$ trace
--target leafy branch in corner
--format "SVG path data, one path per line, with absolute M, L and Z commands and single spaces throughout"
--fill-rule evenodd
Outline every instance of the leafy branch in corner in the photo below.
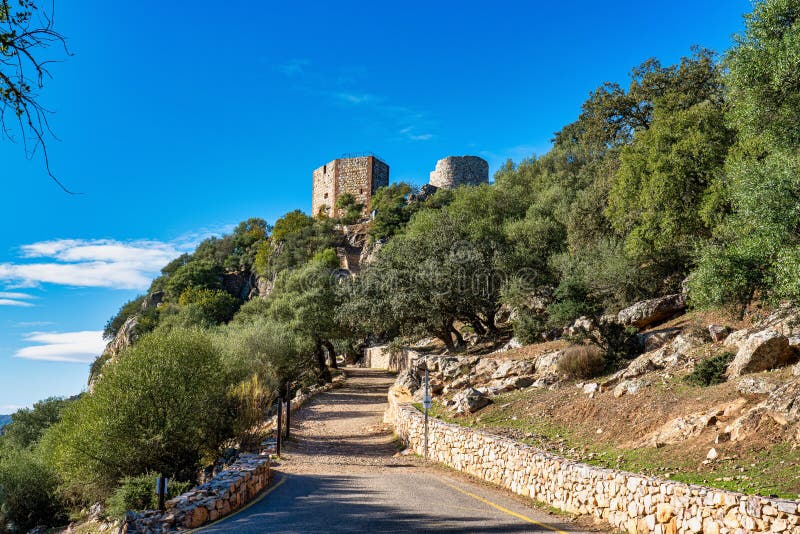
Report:
M 48 115 L 52 112 L 43 107 L 38 99 L 38 91 L 43 88 L 45 80 L 52 79 L 48 66 L 58 61 L 41 59 L 40 53 L 54 45 L 62 47 L 66 55 L 71 55 L 67 47 L 65 37 L 54 29 L 53 21 L 54 7 L 52 3 L 49 14 L 39 9 L 33 0 L 0 0 L 0 126 L 4 135 L 12 142 L 16 141 L 12 124 L 18 124 L 18 134 L 23 143 L 26 155 L 30 160 L 40 147 L 48 175 L 65 192 L 73 194 L 52 172 L 45 138 L 49 136 L 56 138 L 48 122 Z

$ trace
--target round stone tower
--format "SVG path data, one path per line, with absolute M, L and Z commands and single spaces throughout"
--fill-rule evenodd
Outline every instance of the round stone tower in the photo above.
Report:
M 439 188 L 443 188 L 448 189 L 464 185 L 478 185 L 484 183 L 488 183 L 488 163 L 482 158 L 475 156 L 451 156 L 439 160 L 436 165 L 435 170 L 430 173 L 430 184 Z

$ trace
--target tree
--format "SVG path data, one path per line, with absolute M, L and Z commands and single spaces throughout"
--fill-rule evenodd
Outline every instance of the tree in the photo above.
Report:
M 176 302 L 184 292 L 189 288 L 212 289 L 221 289 L 222 267 L 207 260 L 198 260 L 192 261 L 180 267 L 166 280 L 164 288 L 168 297 L 172 302 Z
M 62 45 L 66 54 L 66 42 L 63 36 L 54 29 L 52 15 L 40 10 L 33 0 L 0 0 L 0 126 L 8 139 L 14 140 L 12 121 L 16 121 L 27 155 L 32 158 L 37 149 L 41 149 L 48 175 L 66 192 L 71 193 L 52 173 L 45 137 L 52 134 L 47 117 L 49 113 L 38 100 L 38 92 L 44 85 L 45 80 L 51 78 L 49 67 L 50 62 L 39 55 L 53 45 Z
M 691 300 L 699 306 L 728 305 L 738 307 L 741 315 L 754 297 L 773 299 L 800 297 L 800 276 L 797 269 L 800 252 L 800 215 L 797 208 L 800 203 L 800 126 L 800 65 L 796 59 L 800 53 L 800 2 L 796 0 L 764 0 L 755 3 L 753 12 L 745 16 L 745 32 L 736 37 L 736 45 L 728 54 L 729 75 L 725 78 L 729 88 L 730 111 L 728 115 L 730 126 L 738 131 L 738 138 L 726 164 L 728 179 L 725 190 L 733 211 L 715 228 L 713 238 L 698 251 L 696 269 L 691 280 Z
M 336 319 L 336 313 L 342 303 L 340 295 L 337 290 L 335 272 L 340 265 L 334 249 L 327 249 L 315 255 L 307 265 L 299 269 L 282 271 L 277 277 L 273 291 L 269 298 L 269 314 L 271 319 L 280 323 L 310 342 L 315 354 L 321 379 L 330 381 L 330 374 L 325 361 L 325 351 L 327 351 L 333 367 L 336 367 L 336 354 L 333 341 L 347 336 L 341 325 Z
M 67 520 L 63 504 L 57 494 L 58 479 L 56 474 L 40 455 L 28 449 L 4 450 L 0 457 L 0 532 L 27 532 L 37 526 L 54 526 L 62 524 Z
M 179 480 L 189 480 L 205 459 L 210 459 L 231 431 L 232 421 L 228 400 L 230 378 L 221 365 L 220 357 L 208 334 L 191 330 L 174 330 L 168 333 L 154 332 L 141 337 L 134 346 L 126 349 L 117 362 L 105 369 L 92 394 L 84 395 L 63 411 L 61 421 L 48 429 L 40 444 L 42 452 L 63 480 L 63 494 L 82 502 L 94 502 L 108 496 L 123 477 L 154 471 Z
M 340 220 L 345 224 L 351 224 L 357 221 L 361 214 L 364 208 L 364 204 L 358 202 L 353 194 L 346 192 L 340 195 L 335 204 L 336 209 L 344 212 Z
M 682 278 L 685 274 L 694 249 L 699 240 L 708 238 L 724 207 L 724 202 L 718 197 L 724 182 L 723 164 L 734 139 L 733 132 L 725 125 L 724 108 L 708 99 L 683 110 L 679 104 L 684 95 L 670 95 L 657 102 L 650 127 L 636 135 L 632 143 L 622 149 L 619 168 L 610 191 L 606 213 L 613 226 L 625 240 L 627 253 L 642 262 L 661 263 L 662 279 L 674 273 Z
M 2 436 L 0 436 L 0 445 L 14 449 L 24 449 L 29 448 L 36 444 L 47 429 L 61 419 L 61 414 L 64 409 L 71 401 L 61 398 L 52 397 L 38 402 L 31 408 L 23 408 L 12 414 L 11 422 L 3 428 Z
M 372 239 L 377 240 L 387 239 L 395 234 L 408 223 L 414 210 L 408 202 L 408 198 L 414 189 L 407 183 L 401 182 L 379 188 L 373 195 L 370 202 L 370 209 L 375 212 L 375 216 L 371 224 L 369 232 Z

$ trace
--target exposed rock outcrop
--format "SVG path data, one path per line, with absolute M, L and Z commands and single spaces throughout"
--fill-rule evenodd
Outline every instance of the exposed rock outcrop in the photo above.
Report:
M 677 294 L 648 300 L 635 303 L 631 306 L 620 311 L 617 316 L 617 321 L 624 325 L 629 325 L 641 329 L 662 322 L 675 316 L 685 311 L 686 307 L 686 300 L 684 294 Z
M 797 360 L 797 353 L 789 344 L 788 338 L 773 330 L 765 330 L 750 335 L 746 341 L 742 342 L 735 358 L 728 368 L 726 373 L 731 377 L 740 376 L 744 374 L 753 373 L 771 369 L 792 363 Z
M 470 388 L 461 392 L 454 396 L 453 401 L 454 402 L 453 409 L 456 413 L 465 414 L 473 413 L 493 402 L 484 393 L 474 388 Z

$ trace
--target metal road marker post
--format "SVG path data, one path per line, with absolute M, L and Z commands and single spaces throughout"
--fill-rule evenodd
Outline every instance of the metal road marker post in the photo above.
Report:
M 165 510 L 165 499 L 168 489 L 168 478 L 160 476 L 156 478 L 156 492 L 158 499 L 158 510 L 163 511 Z
M 290 421 L 291 399 L 291 392 L 290 385 L 291 384 L 287 383 L 286 388 L 286 412 L 285 437 L 289 439 L 290 433 Z
M 429 388 L 429 374 L 427 369 L 425 370 L 424 387 L 424 396 L 423 400 L 424 414 L 424 459 L 428 461 L 428 419 L 429 415 L 428 413 L 432 403 Z
M 282 399 L 278 396 L 277 403 L 277 414 L 276 437 L 276 455 L 280 456 L 281 451 L 282 433 L 282 411 L 283 413 Z

